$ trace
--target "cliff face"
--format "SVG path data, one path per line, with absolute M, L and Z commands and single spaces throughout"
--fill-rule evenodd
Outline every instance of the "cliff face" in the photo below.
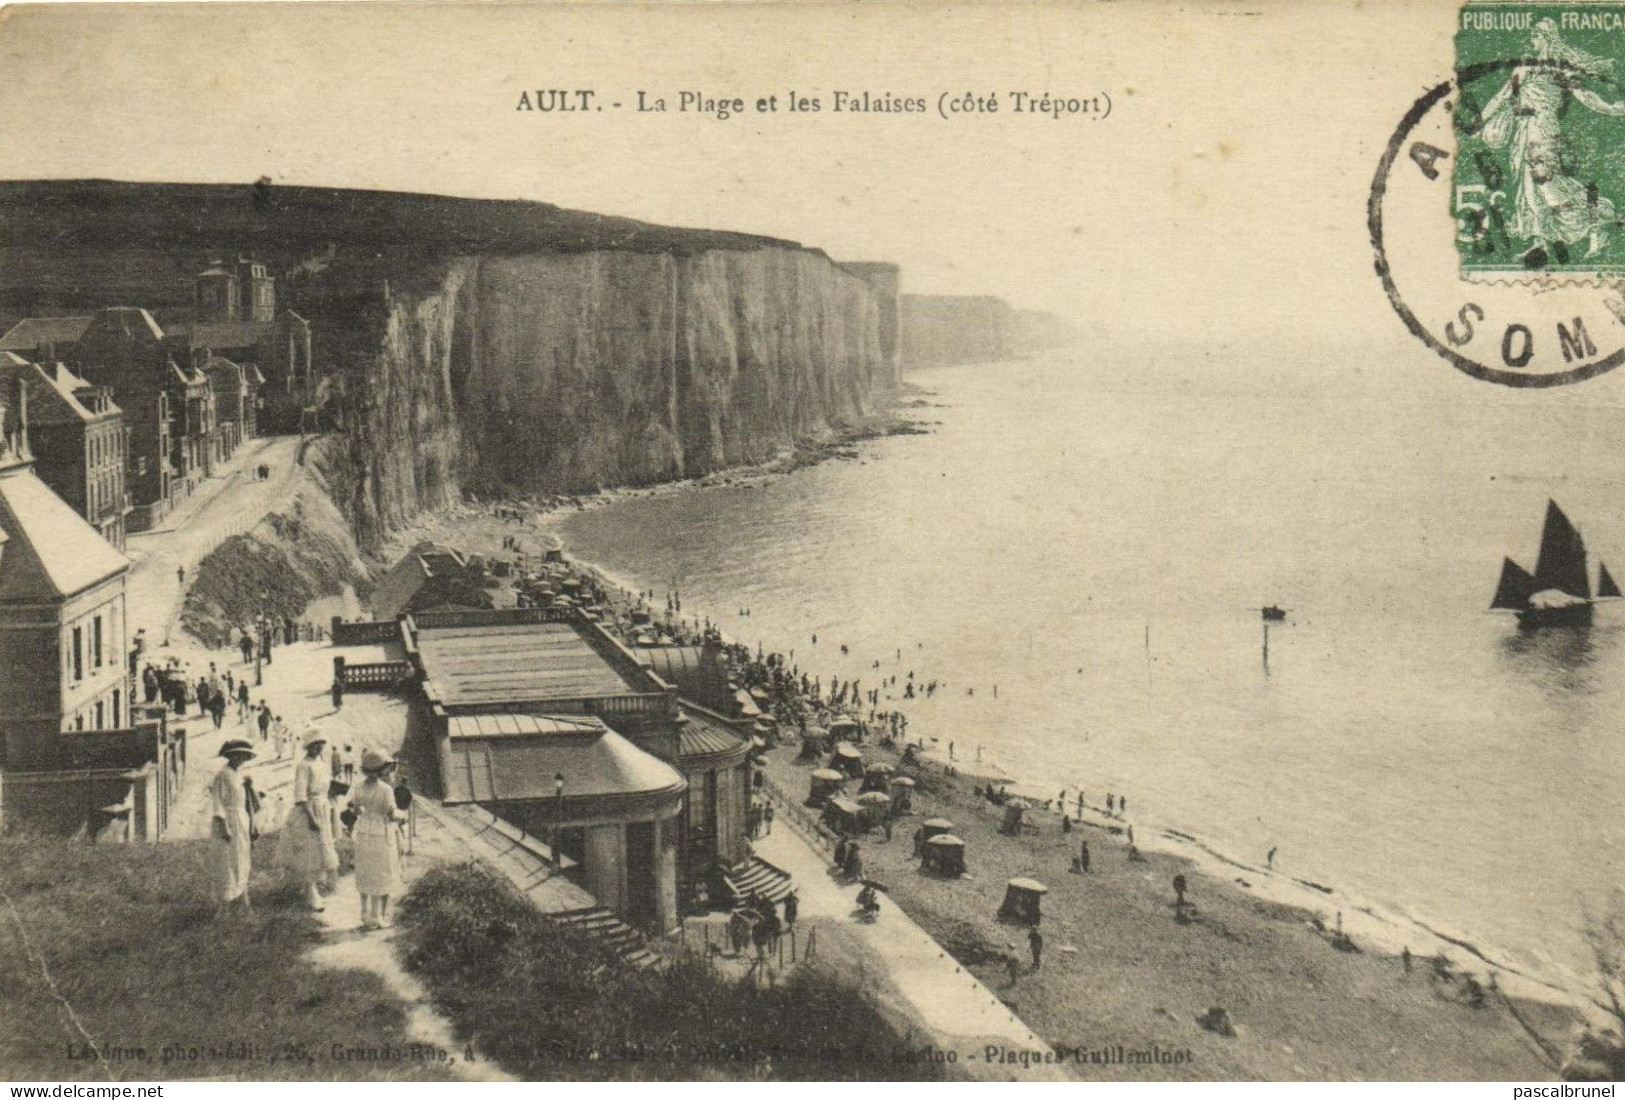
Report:
M 868 284 L 817 253 L 790 247 L 677 254 L 610 251 L 459 257 L 408 287 L 394 280 L 370 326 L 378 342 L 370 354 L 349 357 L 343 400 L 347 445 L 335 480 L 365 546 L 421 509 L 449 505 L 465 488 L 480 494 L 569 492 L 698 476 L 727 466 L 764 461 L 788 444 L 865 420 L 892 382 L 892 367 L 881 346 L 877 299 Z M 363 336 L 346 341 L 353 352 L 365 346 Z
M 903 369 L 988 361 L 1024 356 L 1070 342 L 1072 335 L 1064 322 L 1052 314 L 1015 309 L 998 297 L 984 296 L 903 295 L 901 313 Z

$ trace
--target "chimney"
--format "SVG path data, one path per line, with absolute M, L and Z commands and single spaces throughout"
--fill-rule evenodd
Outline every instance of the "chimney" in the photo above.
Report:
M 13 373 L 13 403 L 15 411 L 14 430 L 16 434 L 16 453 L 21 457 L 30 457 L 28 435 L 28 390 L 24 371 L 19 370 Z

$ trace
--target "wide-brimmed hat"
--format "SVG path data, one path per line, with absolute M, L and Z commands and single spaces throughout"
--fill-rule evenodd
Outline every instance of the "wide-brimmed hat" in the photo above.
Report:
M 307 748 L 315 744 L 321 743 L 325 744 L 329 740 L 327 734 L 319 729 L 313 728 L 305 731 L 300 742 L 302 748 Z
M 250 743 L 244 740 L 237 739 L 224 742 L 217 755 L 224 757 L 228 757 L 234 754 L 246 755 L 251 757 L 258 754 Z
M 369 773 L 379 772 L 396 763 L 393 757 L 372 749 L 368 749 L 363 754 L 361 764 L 362 771 Z

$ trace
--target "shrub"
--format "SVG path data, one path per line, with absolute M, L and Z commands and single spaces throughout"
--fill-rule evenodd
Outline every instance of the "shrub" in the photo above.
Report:
M 680 956 L 664 969 L 631 969 L 584 934 L 552 925 L 504 880 L 475 863 L 431 870 L 416 883 L 400 907 L 406 964 L 424 978 L 439 1003 L 470 1042 L 517 1074 L 532 1079 L 580 1078 L 595 1079 L 937 1079 L 936 1072 L 892 1057 L 904 1044 L 868 996 L 832 973 L 806 968 L 771 989 L 728 979 L 696 956 Z

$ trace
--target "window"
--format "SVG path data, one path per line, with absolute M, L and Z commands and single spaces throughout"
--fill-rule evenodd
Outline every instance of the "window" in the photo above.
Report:
M 83 679 L 83 633 L 82 628 L 75 626 L 72 631 L 72 676 L 74 681 L 79 681 Z
M 112 696 L 112 728 L 120 728 L 121 724 L 121 690 L 115 689 Z
M 92 640 L 92 667 L 100 669 L 103 665 L 103 616 L 97 615 L 93 621 Z
M 104 703 L 98 700 L 95 706 L 95 723 L 93 728 L 99 730 L 105 728 L 104 723 Z

